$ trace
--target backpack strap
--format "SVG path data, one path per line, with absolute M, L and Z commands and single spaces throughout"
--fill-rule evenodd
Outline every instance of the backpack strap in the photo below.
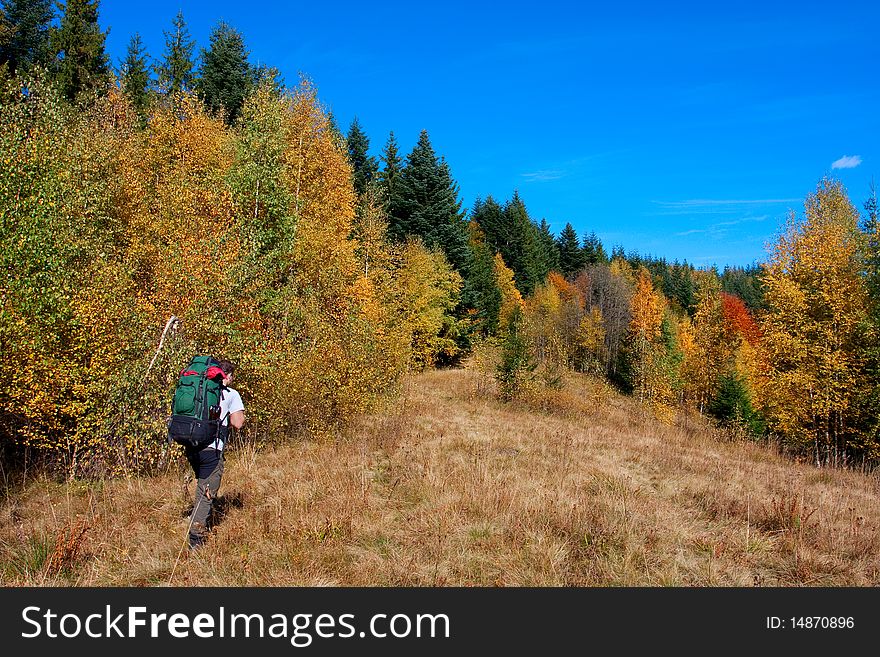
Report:
M 224 449 L 228 441 L 229 433 L 228 425 L 224 425 L 230 414 L 227 410 L 227 414 L 218 420 L 217 431 L 217 435 L 213 443 L 214 450 L 218 448 L 218 442 L 221 438 L 221 432 L 223 436 Z M 229 388 L 221 384 L 220 389 L 220 404 L 222 405 L 224 394 Z

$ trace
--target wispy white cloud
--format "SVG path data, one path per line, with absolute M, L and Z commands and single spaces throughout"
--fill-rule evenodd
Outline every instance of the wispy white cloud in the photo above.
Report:
M 832 169 L 849 169 L 857 167 L 863 162 L 859 155 L 849 156 L 845 155 L 832 163 Z
M 682 237 L 699 234 L 704 234 L 714 239 L 722 238 L 730 233 L 730 227 L 745 223 L 754 222 L 761 222 L 770 218 L 770 215 L 765 214 L 756 216 L 743 216 L 733 220 L 726 221 L 714 222 L 702 228 L 698 228 L 686 230 L 674 233 L 674 237 Z
M 782 204 L 786 203 L 799 202 L 801 199 L 793 198 L 786 198 L 784 199 L 695 199 L 677 201 L 651 201 L 654 203 L 663 207 L 677 209 L 729 206 L 756 205 L 765 204 Z
M 650 214 L 656 216 L 686 216 L 709 215 L 717 217 L 725 216 L 734 218 L 737 222 L 750 220 L 755 221 L 762 221 L 769 215 L 776 215 L 779 211 L 772 210 L 770 206 L 794 205 L 800 203 L 802 199 L 792 198 L 771 198 L 769 199 L 692 199 L 677 201 L 650 201 L 658 209 Z M 764 210 L 763 214 L 756 216 L 752 214 L 757 210 Z
M 761 222 L 766 220 L 770 218 L 770 215 L 766 214 L 755 216 L 748 216 L 742 217 L 738 219 L 730 221 L 718 222 L 714 225 L 717 227 L 738 225 L 739 224 L 747 222 Z
M 565 172 L 560 170 L 540 170 L 535 172 L 523 173 L 520 176 L 524 178 L 529 182 L 545 182 L 559 179 L 565 176 Z

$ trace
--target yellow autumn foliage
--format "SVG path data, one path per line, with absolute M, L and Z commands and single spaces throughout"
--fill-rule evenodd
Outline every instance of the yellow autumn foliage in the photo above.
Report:
M 852 417 L 863 374 L 862 333 L 866 319 L 868 295 L 861 264 L 862 236 L 858 229 L 859 216 L 839 182 L 825 178 L 806 199 L 804 217 L 800 219 L 793 214 L 773 247 L 764 273 L 765 297 L 768 308 L 762 317 L 760 346 L 764 353 L 762 375 L 759 380 L 759 398 L 772 429 L 786 440 L 802 449 L 809 449 L 816 463 L 838 462 L 846 457 L 850 441 L 855 438 Z
M 28 99 L 9 91 L 9 102 L 1 103 L 0 156 L 11 165 L 0 185 L 0 211 L 9 230 L 2 236 L 3 258 L 15 258 L 20 276 L 3 286 L 0 320 L 4 351 L 0 373 L 0 439 L 41 449 L 73 475 L 102 472 L 133 473 L 159 468 L 179 453 L 165 441 L 165 422 L 176 377 L 196 352 L 238 362 L 237 386 L 247 403 L 249 436 L 270 441 L 298 435 L 321 435 L 349 421 L 395 391 L 401 376 L 410 366 L 424 367 L 456 353 L 455 328 L 450 319 L 462 281 L 441 255 L 414 243 L 399 248 L 385 241 L 381 215 L 373 218 L 368 231 L 359 230 L 350 166 L 310 83 L 279 95 L 262 86 L 244 104 L 241 122 L 231 129 L 208 113 L 193 95 L 158 103 L 143 130 L 125 97 L 114 90 L 86 114 L 70 113 L 51 88 L 36 81 Z M 160 333 L 171 315 L 178 317 L 158 352 Z
M 512 315 L 516 309 L 523 309 L 524 305 L 523 298 L 515 283 L 514 273 L 505 263 L 500 253 L 496 253 L 493 260 L 493 266 L 496 284 L 501 292 L 501 304 L 499 314 L 499 324 L 498 333 L 502 335 L 506 332 Z

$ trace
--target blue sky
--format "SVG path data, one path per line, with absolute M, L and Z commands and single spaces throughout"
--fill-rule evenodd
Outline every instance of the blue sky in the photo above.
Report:
M 826 174 L 841 179 L 858 209 L 868 196 L 872 178 L 880 178 L 880 140 L 877 129 L 880 88 L 876 67 L 880 59 L 880 3 L 867 2 L 609 3 L 576 2 L 312 3 L 163 0 L 139 3 L 104 0 L 99 11 L 112 64 L 118 68 L 132 34 L 139 32 L 151 57 L 161 58 L 165 31 L 180 8 L 199 47 L 207 46 L 211 28 L 222 19 L 243 33 L 253 61 L 278 67 L 289 87 L 307 74 L 345 133 L 355 115 L 371 140 L 371 152 L 378 155 L 392 129 L 405 156 L 426 128 L 436 151 L 447 159 L 466 208 L 488 194 L 503 202 L 518 190 L 534 220 L 547 219 L 556 234 L 570 221 L 581 236 L 594 230 L 606 245 L 700 265 L 743 265 L 762 260 L 790 209 L 802 215 L 803 200 Z

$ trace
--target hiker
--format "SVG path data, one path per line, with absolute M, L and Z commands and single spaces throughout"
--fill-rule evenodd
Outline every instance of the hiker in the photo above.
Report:
M 224 466 L 223 450 L 228 439 L 230 425 L 240 430 L 245 420 L 244 406 L 240 394 L 229 386 L 233 380 L 236 365 L 229 360 L 220 360 L 218 366 L 222 373 L 222 383 L 219 414 L 221 422 L 216 439 L 203 447 L 187 447 L 185 453 L 197 479 L 196 492 L 189 533 L 189 547 L 193 549 L 198 547 L 206 540 L 208 519 L 221 482 Z

